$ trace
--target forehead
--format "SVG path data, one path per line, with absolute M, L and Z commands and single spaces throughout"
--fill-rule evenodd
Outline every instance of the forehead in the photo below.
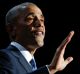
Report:
M 33 14 L 34 15 L 43 16 L 43 14 L 41 10 L 39 10 L 41 9 L 36 6 L 31 6 L 33 5 L 26 7 L 25 12 L 24 10 L 24 15 L 32 15 Z

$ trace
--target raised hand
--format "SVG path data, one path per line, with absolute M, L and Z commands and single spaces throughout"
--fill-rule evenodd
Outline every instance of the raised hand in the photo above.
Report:
M 75 31 L 71 31 L 67 37 L 65 38 L 57 49 L 54 57 L 52 60 L 51 64 L 47 67 L 49 67 L 50 74 L 53 74 L 57 72 L 58 71 L 60 71 L 64 69 L 73 59 L 73 57 L 71 57 L 71 56 L 66 59 L 64 59 L 64 57 L 65 49 L 67 45 L 71 40 L 72 36 L 73 38 L 74 32 Z

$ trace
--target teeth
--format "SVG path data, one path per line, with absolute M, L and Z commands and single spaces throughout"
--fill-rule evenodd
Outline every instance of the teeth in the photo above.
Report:
M 36 35 L 42 35 L 42 32 L 36 32 Z
M 37 32 L 37 34 L 42 34 L 42 32 Z

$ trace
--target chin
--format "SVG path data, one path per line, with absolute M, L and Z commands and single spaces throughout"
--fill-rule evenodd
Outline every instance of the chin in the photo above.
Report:
M 44 45 L 44 41 L 43 38 L 36 38 L 36 42 L 39 47 L 42 47 Z
M 44 45 L 44 42 L 38 42 L 38 46 L 41 47 Z

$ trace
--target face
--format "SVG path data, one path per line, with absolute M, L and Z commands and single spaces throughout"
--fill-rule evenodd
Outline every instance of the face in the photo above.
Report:
M 16 40 L 19 41 L 20 41 L 28 45 L 32 46 L 39 47 L 43 46 L 44 42 L 45 30 L 44 21 L 44 17 L 41 11 L 38 7 L 34 6 L 28 6 L 25 11 L 18 16 L 16 24 L 17 24 L 16 29 Z

